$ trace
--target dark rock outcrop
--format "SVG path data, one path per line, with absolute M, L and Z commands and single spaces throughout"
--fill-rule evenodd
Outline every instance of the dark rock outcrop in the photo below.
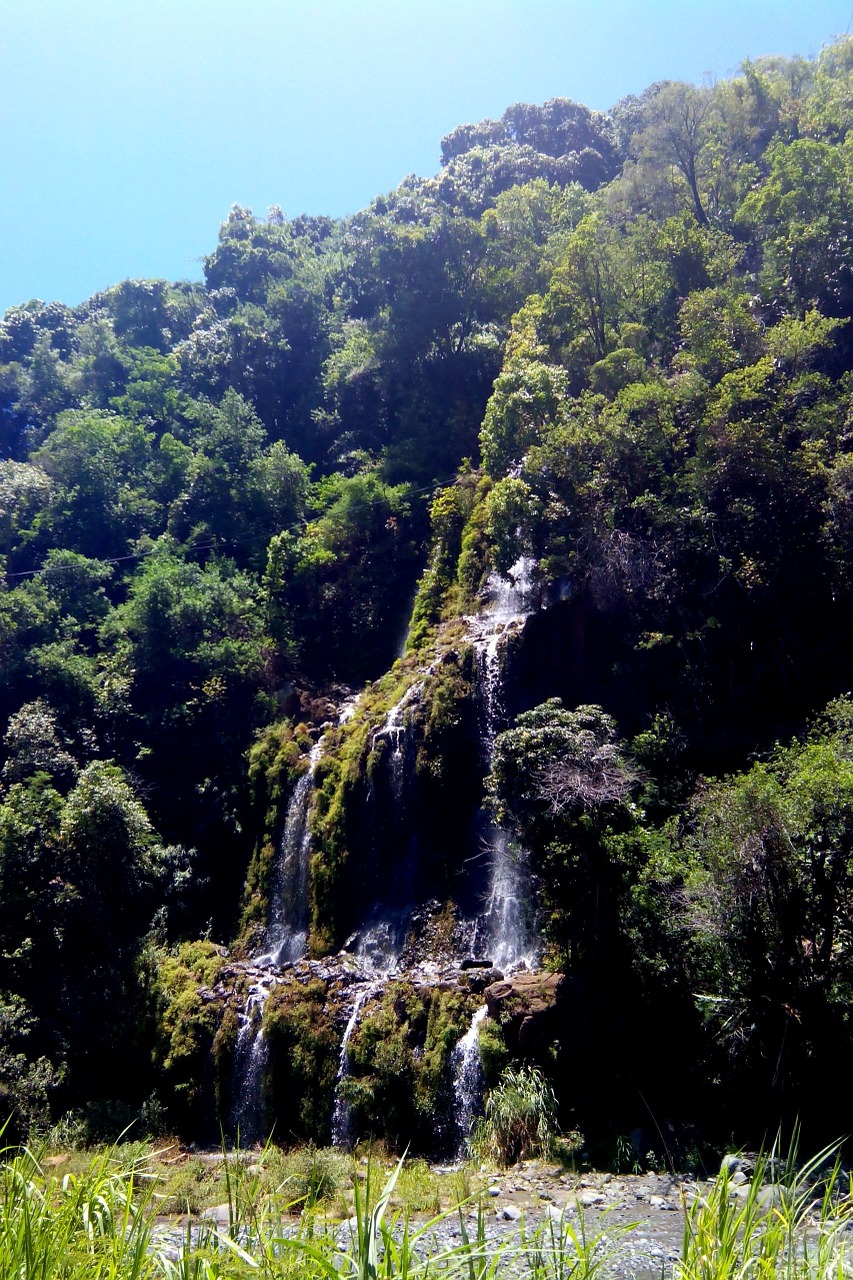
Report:
M 538 1049 L 546 1045 L 553 1035 L 559 995 L 566 978 L 562 974 L 541 972 L 534 973 L 524 972 L 494 983 L 485 990 L 485 998 L 490 1017 L 500 1022 L 509 1050 L 535 1056 Z

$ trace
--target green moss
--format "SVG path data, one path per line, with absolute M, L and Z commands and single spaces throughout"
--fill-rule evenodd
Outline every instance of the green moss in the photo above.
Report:
M 490 1086 L 494 1085 L 510 1062 L 510 1055 L 500 1022 L 489 1017 L 481 1026 L 478 1041 L 481 1063 L 485 1082 Z
M 201 940 L 184 943 L 172 951 L 160 953 L 155 982 L 158 1039 L 155 1058 L 162 1073 L 165 1095 L 168 1099 L 172 1118 L 182 1124 L 189 1120 L 195 1120 L 203 1099 L 204 1085 L 223 1006 L 208 995 L 217 980 L 225 960 L 222 950 L 209 941 Z
M 307 728 L 303 723 L 295 725 L 289 720 L 282 720 L 261 730 L 249 751 L 249 777 L 258 839 L 247 871 L 240 923 L 235 948 L 238 954 L 251 951 L 268 917 L 270 888 L 276 861 L 287 802 L 297 782 L 308 767 L 308 754 L 313 743 Z
M 413 609 L 407 644 L 409 650 L 422 648 L 430 643 L 435 625 L 461 611 L 457 579 L 457 571 L 465 530 L 475 506 L 482 482 L 476 473 L 466 469 L 457 479 L 454 484 L 440 493 L 433 503 L 431 510 L 432 542 L 428 565 L 420 581 Z
M 234 1072 L 234 1058 L 239 1029 L 239 1016 L 236 1002 L 232 1001 L 226 1007 L 213 1040 L 212 1051 L 214 1066 L 214 1083 L 216 1099 L 217 1114 L 223 1118 L 232 1112 L 232 1091 Z
M 322 980 L 315 979 L 304 983 L 295 980 L 275 988 L 265 1006 L 263 1025 L 269 1048 L 268 1073 L 264 1090 L 268 1121 L 273 1125 L 279 1142 L 296 1138 L 320 1142 L 329 1141 L 335 1081 L 337 1076 L 340 1035 L 335 1019 L 327 1004 L 328 987 Z
M 420 775 L 428 775 L 434 782 L 440 782 L 457 773 L 458 762 L 453 747 L 453 739 L 459 739 L 461 731 L 466 744 L 470 734 L 469 723 L 476 714 L 476 679 L 474 650 L 470 643 L 466 643 L 447 653 L 431 679 L 426 683 L 421 701 L 422 721 L 422 738 L 417 757 L 417 767 Z
M 380 1138 L 397 1148 L 411 1144 L 416 1149 L 428 1152 L 441 1144 L 440 1118 L 450 1114 L 450 1056 L 468 1026 L 475 1001 L 460 988 L 418 988 L 402 980 L 390 983 L 380 998 L 366 1006 L 359 1024 L 349 1043 L 350 1074 L 343 1089 L 352 1109 L 355 1128 L 362 1135 Z
M 457 604 L 457 612 L 476 612 L 478 594 L 491 567 L 489 556 L 490 548 L 488 504 L 486 500 L 492 487 L 492 480 L 484 476 L 477 488 L 476 500 L 462 535 L 456 578 L 459 592 Z
M 353 849 L 359 846 L 359 821 L 367 779 L 378 764 L 379 755 L 373 755 L 374 732 L 421 674 L 418 656 L 410 655 L 396 663 L 387 674 L 364 691 L 352 716 L 343 724 L 328 733 L 323 755 L 317 766 L 315 799 L 311 821 L 313 848 L 311 860 L 311 928 L 309 944 L 312 955 L 321 956 L 341 945 L 344 922 L 341 910 L 343 877 Z

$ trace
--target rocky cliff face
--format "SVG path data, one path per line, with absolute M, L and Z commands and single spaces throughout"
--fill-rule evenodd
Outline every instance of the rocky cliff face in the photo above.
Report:
M 344 701 L 324 724 L 301 734 L 310 749 L 291 771 L 295 779 L 281 813 L 278 853 L 267 871 L 266 936 L 255 935 L 254 954 L 222 978 L 217 995 L 232 1032 L 220 1037 L 221 1078 L 232 1077 L 218 1104 L 245 1141 L 272 1128 L 314 1140 L 347 1143 L 369 1132 L 443 1155 L 458 1149 L 477 1107 L 477 1092 L 512 1054 L 541 1051 L 552 1028 L 559 981 L 548 975 L 531 976 L 539 952 L 534 885 L 525 857 L 484 807 L 485 789 L 496 734 L 506 725 L 515 654 L 536 604 L 526 561 L 506 579 L 491 575 L 477 614 L 435 630 L 431 645 L 397 662 L 382 680 Z M 469 1099 L 460 1110 L 464 1059 Z

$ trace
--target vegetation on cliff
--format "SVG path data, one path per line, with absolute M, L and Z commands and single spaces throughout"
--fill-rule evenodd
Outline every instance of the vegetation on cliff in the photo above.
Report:
M 646 1105 L 675 1130 L 761 1126 L 796 1108 L 826 1134 L 822 1074 L 852 1054 L 849 637 L 853 617 L 853 230 L 853 41 L 845 37 L 813 59 L 761 58 L 709 87 L 661 81 L 602 115 L 563 99 L 457 129 L 443 141 L 440 174 L 411 179 L 347 220 L 230 210 L 199 285 L 126 280 L 74 308 L 31 300 L 0 320 L 0 614 L 2 757 L 0 784 L 0 1088 L 17 1105 L 20 1131 L 70 1110 L 117 1117 L 165 1106 L 174 1123 L 193 1124 L 198 1068 L 217 1033 L 203 937 L 252 948 L 264 923 L 283 810 L 320 732 L 350 690 L 370 685 L 351 720 L 329 730 L 312 815 L 311 946 L 315 956 L 341 945 L 377 882 L 392 883 L 403 827 L 418 830 L 421 897 L 450 901 L 483 793 L 473 654 L 462 617 L 476 611 L 484 580 L 529 557 L 543 605 L 507 647 L 502 692 L 511 726 L 495 745 L 491 801 L 534 858 L 551 958 L 567 976 L 563 1027 L 543 1061 L 563 1105 L 594 1128 L 605 1098 L 621 1100 L 610 1122 L 627 1133 Z M 307 1077 L 330 1074 L 324 1026 L 283 997 L 269 1011 L 271 1039 L 298 1050 L 275 1089 L 295 1092 L 294 1126 L 309 1136 L 329 1120 Z M 436 1091 L 453 1017 L 402 1005 L 388 1043 L 423 1054 L 413 1088 Z M 381 726 L 412 690 L 405 713 L 414 745 L 403 817 L 371 808 L 389 746 Z M 365 1107 L 397 1135 L 392 1085 L 364 1063 L 375 1089 Z M 667 1087 L 627 1046 L 667 1045 Z M 427 1051 L 420 1022 L 441 1023 Z

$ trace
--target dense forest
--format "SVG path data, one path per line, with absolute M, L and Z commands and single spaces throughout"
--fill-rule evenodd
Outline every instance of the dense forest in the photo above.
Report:
M 238 1015 L 216 990 L 263 942 L 285 812 L 325 725 L 312 811 L 308 951 L 316 964 L 341 950 L 418 830 L 418 883 L 392 892 L 430 906 L 433 943 L 463 915 L 458 876 L 483 806 L 527 855 L 545 968 L 564 976 L 550 1037 L 529 1049 L 494 1017 L 481 1043 L 487 1081 L 520 1057 L 536 1060 L 553 1078 L 563 1122 L 603 1145 L 654 1121 L 675 1147 L 717 1138 L 749 1141 L 793 1115 L 822 1137 L 850 1129 L 849 1109 L 829 1082 L 853 1068 L 853 707 L 848 649 L 853 613 L 853 38 L 811 59 L 766 57 L 709 86 L 662 81 L 600 114 L 564 98 L 459 128 L 442 140 L 438 175 L 411 178 L 344 220 L 232 208 L 198 284 L 129 279 L 75 307 L 31 300 L 0 320 L 0 534 L 5 573 L 0 601 L 2 760 L 0 783 L 0 1100 L 20 1135 L 72 1113 L 92 1134 L 175 1125 L 190 1137 L 228 1112 Z M 431 993 L 404 981 L 380 995 L 351 1051 L 350 1101 L 363 1131 L 417 1143 L 446 1086 L 447 1057 L 477 1002 L 476 987 Z M 263 1015 L 271 1052 L 264 1089 L 280 1135 L 326 1140 L 342 1027 L 316 967 L 311 978 L 276 988 Z M 483 768 L 476 654 L 469 632 L 487 584 L 524 563 L 538 606 L 502 650 L 503 721 Z M 376 817 L 390 710 L 409 697 L 410 779 L 406 813 Z M 356 714 L 335 723 L 345 699 L 362 690 Z

